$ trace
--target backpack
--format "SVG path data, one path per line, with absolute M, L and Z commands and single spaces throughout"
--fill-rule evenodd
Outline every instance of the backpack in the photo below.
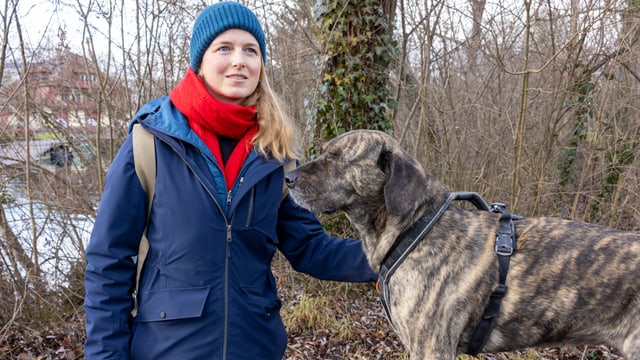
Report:
M 147 196 L 147 213 L 145 229 L 140 242 L 138 254 L 134 260 L 137 266 L 135 282 L 135 287 L 132 292 L 134 304 L 131 314 L 136 318 L 138 307 L 138 303 L 137 298 L 141 273 L 149 248 L 149 243 L 147 237 L 148 224 L 154 195 L 155 190 L 156 170 L 155 147 L 155 137 L 147 131 L 138 123 L 135 123 L 132 128 L 133 155 L 136 173 Z M 294 170 L 297 163 L 293 160 L 284 164 L 284 169 L 285 173 Z M 284 182 L 281 201 L 288 195 L 288 188 Z

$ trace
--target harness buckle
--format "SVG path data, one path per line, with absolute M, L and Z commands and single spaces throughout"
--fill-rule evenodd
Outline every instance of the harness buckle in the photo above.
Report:
M 497 297 L 501 298 L 505 296 L 506 295 L 507 287 L 505 284 L 499 284 L 494 290 L 492 294 L 491 293 L 491 297 Z
M 497 234 L 495 250 L 498 256 L 510 256 L 514 253 L 513 241 L 513 237 L 509 234 L 501 233 Z
M 494 202 L 496 203 L 491 203 L 490 206 L 489 211 L 495 213 L 502 213 L 505 209 L 506 211 L 506 204 L 504 203 Z

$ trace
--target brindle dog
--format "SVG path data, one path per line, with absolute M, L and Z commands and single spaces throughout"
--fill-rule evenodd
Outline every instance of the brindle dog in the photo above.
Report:
M 512 256 L 506 284 L 508 288 L 493 330 L 481 351 L 486 353 L 508 351 L 522 348 L 564 344 L 609 344 L 630 360 L 640 360 L 640 235 L 591 224 L 546 217 L 515 220 L 517 249 Z M 499 215 L 488 211 L 471 210 L 451 206 L 389 280 L 391 320 L 412 359 L 452 359 L 466 351 L 473 330 L 482 315 L 491 293 L 498 283 L 498 270 L 495 246 Z M 450 193 L 441 183 L 431 176 L 390 136 L 378 131 L 356 130 L 342 135 L 326 143 L 318 157 L 286 175 L 290 193 L 298 204 L 313 211 L 328 213 L 343 211 L 360 233 L 364 250 L 372 268 L 378 269 L 395 239 L 421 217 L 440 208 Z

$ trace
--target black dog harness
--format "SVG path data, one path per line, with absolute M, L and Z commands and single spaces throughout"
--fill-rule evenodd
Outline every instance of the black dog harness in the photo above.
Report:
M 497 213 L 501 213 L 496 239 L 495 249 L 498 256 L 499 268 L 499 285 L 490 296 L 490 300 L 480 321 L 477 325 L 472 334 L 467 352 L 468 354 L 477 355 L 485 344 L 492 330 L 500 308 L 501 301 L 506 293 L 506 278 L 509 266 L 510 257 L 515 250 L 515 230 L 512 220 L 522 218 L 518 216 L 512 216 L 507 210 L 505 204 L 495 203 L 490 206 L 476 193 L 470 192 L 452 192 L 448 197 L 444 204 L 436 211 L 421 218 L 410 228 L 401 234 L 396 240 L 382 262 L 376 287 L 388 319 L 392 324 L 391 316 L 390 299 L 388 284 L 390 278 L 399 266 L 429 232 L 436 223 L 455 200 L 465 200 L 470 202 L 478 209 Z
M 505 204 L 499 203 L 493 203 L 491 207 L 490 211 L 501 214 L 499 221 L 499 226 L 497 232 L 495 250 L 498 257 L 499 271 L 499 283 L 490 296 L 490 300 L 486 307 L 482 317 L 476 326 L 470 338 L 467 353 L 471 355 L 475 355 L 479 353 L 486 343 L 495 324 L 495 320 L 499 312 L 502 299 L 505 295 L 507 290 L 506 281 L 509 265 L 510 257 L 516 249 L 516 243 L 515 228 L 512 220 L 517 220 L 523 218 L 516 215 L 511 215 L 507 209 Z

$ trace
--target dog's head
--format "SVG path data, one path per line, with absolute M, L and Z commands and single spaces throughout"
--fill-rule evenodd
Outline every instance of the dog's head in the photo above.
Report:
M 412 213 L 424 199 L 416 198 L 416 194 L 423 194 L 427 185 L 426 175 L 420 164 L 402 148 L 394 138 L 384 132 L 369 130 L 353 130 L 333 139 L 322 146 L 321 152 L 315 159 L 304 164 L 286 175 L 286 181 L 293 199 L 302 206 L 314 212 L 330 213 L 343 210 L 347 215 L 360 216 L 374 216 L 373 212 L 383 211 L 392 216 L 405 217 Z

